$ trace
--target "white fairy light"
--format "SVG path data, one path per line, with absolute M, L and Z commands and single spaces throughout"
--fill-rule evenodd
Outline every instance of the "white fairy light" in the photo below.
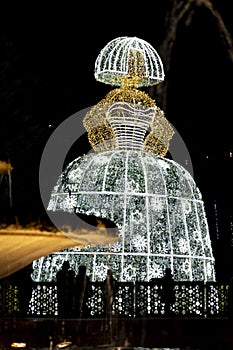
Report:
M 107 44 L 101 51 L 97 58 L 95 65 L 95 71 L 94 75 L 96 80 L 114 86 L 121 86 L 122 82 L 122 78 L 126 75 L 136 76 L 139 77 L 138 87 L 155 85 L 164 80 L 164 71 L 161 59 L 156 50 L 147 42 L 136 37 L 129 37 L 125 36 L 114 39 Z
M 115 150 L 105 152 L 104 155 L 108 161 L 104 163 L 98 161 L 99 156 L 103 157 L 103 153 L 91 153 L 69 165 L 72 172 L 72 165 L 81 169 L 83 174 L 81 182 L 78 177 L 72 180 L 79 185 L 76 191 L 71 191 L 73 184 L 70 180 L 63 180 L 61 187 L 53 192 L 50 201 L 50 210 L 59 211 L 70 211 L 70 206 L 73 201 L 69 201 L 70 196 L 76 198 L 73 208 L 76 212 L 85 214 L 89 213 L 93 215 L 114 221 L 118 227 L 119 233 L 119 239 L 117 244 L 108 246 L 98 246 L 87 249 L 69 249 L 76 257 L 78 263 L 81 254 L 94 280 L 99 280 L 102 273 L 98 272 L 101 266 L 111 265 L 114 260 L 116 268 L 114 274 L 119 280 L 126 279 L 125 275 L 140 280 L 142 276 L 143 261 L 148 264 L 148 272 L 143 272 L 144 280 L 149 280 L 154 265 L 158 266 L 158 271 L 163 270 L 165 265 L 172 267 L 174 277 L 178 280 L 215 280 L 214 263 L 210 242 L 208 227 L 201 195 L 189 173 L 182 166 L 171 160 L 152 154 L 130 150 Z M 129 177 L 132 183 L 137 183 L 137 191 L 129 191 L 127 183 Z M 128 274 L 129 266 L 134 268 L 134 274 Z M 57 253 L 53 253 L 53 258 L 57 259 Z M 118 182 L 114 181 L 121 178 L 124 180 Z M 190 210 L 186 211 L 188 202 Z M 98 185 L 95 184 L 98 177 Z M 63 196 L 61 201 L 61 192 Z
M 102 280 L 108 267 L 112 269 L 115 277 L 120 281 L 148 281 L 152 278 L 161 276 L 165 267 L 170 267 L 175 280 L 182 281 L 204 280 L 205 281 L 215 281 L 214 258 L 212 252 L 207 221 L 202 196 L 192 177 L 181 165 L 164 157 L 169 145 L 169 141 L 174 133 L 169 123 L 150 97 L 138 91 L 137 87 L 156 84 L 162 81 L 164 76 L 162 63 L 156 51 L 146 42 L 137 38 L 120 37 L 110 42 L 101 52 L 97 59 L 95 69 L 95 79 L 113 85 L 119 85 L 123 88 L 114 90 L 85 116 L 84 125 L 88 132 L 89 139 L 94 151 L 71 162 L 59 178 L 51 195 L 48 209 L 54 211 L 72 211 L 78 214 L 92 215 L 96 217 L 111 220 L 118 228 L 118 243 L 102 246 L 89 246 L 82 248 L 72 248 L 50 255 L 50 259 L 56 262 L 63 256 L 72 259 L 72 265 L 79 265 L 80 261 L 87 266 L 87 272 L 93 280 Z M 45 264 L 49 257 L 44 257 Z

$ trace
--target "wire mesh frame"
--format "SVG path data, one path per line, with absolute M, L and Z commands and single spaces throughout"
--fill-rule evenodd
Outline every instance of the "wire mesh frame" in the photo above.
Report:
M 157 52 L 150 44 L 143 40 L 136 37 L 119 37 L 109 42 L 100 52 L 95 63 L 95 70 L 94 75 L 96 80 L 108 84 L 115 86 L 121 86 L 122 82 L 122 77 L 128 74 L 141 77 L 137 86 L 148 86 L 155 85 L 164 80 L 164 71 L 161 59 Z

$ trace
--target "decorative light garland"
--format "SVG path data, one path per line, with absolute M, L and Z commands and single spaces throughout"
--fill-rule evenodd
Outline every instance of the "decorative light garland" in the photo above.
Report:
M 122 37 L 111 41 L 101 52 L 97 59 L 95 69 L 95 78 L 102 82 L 121 87 L 112 91 L 86 114 L 83 123 L 88 132 L 88 138 L 95 152 L 78 158 L 71 162 L 60 176 L 52 193 L 47 210 L 73 212 L 110 220 L 118 227 L 118 243 L 105 246 L 95 246 L 89 245 L 83 248 L 70 248 L 43 258 L 34 263 L 35 279 L 40 280 L 52 279 L 61 266 L 63 260 L 69 260 L 71 266 L 77 273 L 79 264 L 85 264 L 92 280 L 103 280 L 106 276 L 107 269 L 112 268 L 115 278 L 121 281 L 148 281 L 152 278 L 162 277 L 165 268 L 170 266 L 175 280 L 184 281 L 215 281 L 214 261 L 206 216 L 201 194 L 190 174 L 180 165 L 173 161 L 165 158 L 174 131 L 162 112 L 148 95 L 141 91 L 137 87 L 156 84 L 163 80 L 163 67 L 157 52 L 141 39 Z
M 164 71 L 161 59 L 156 50 L 147 42 L 136 37 L 129 37 L 120 37 L 112 40 L 102 49 L 96 60 L 94 76 L 96 80 L 114 86 L 122 86 L 122 78 L 128 75 L 137 77 L 137 87 L 156 85 L 164 80 Z
M 122 80 L 122 87 L 109 92 L 106 97 L 102 100 L 87 113 L 83 121 L 85 127 L 88 132 L 88 139 L 91 145 L 96 152 L 110 150 L 119 148 L 132 149 L 139 149 L 154 153 L 164 157 L 169 149 L 169 143 L 172 138 L 174 131 L 171 125 L 165 117 L 163 112 L 160 108 L 156 106 L 155 101 L 149 97 L 146 93 L 135 88 L 138 79 L 133 79 L 133 84 L 130 75 L 126 75 Z M 143 144 L 144 136 L 147 131 L 148 135 Z M 139 121 L 141 128 L 138 128 Z

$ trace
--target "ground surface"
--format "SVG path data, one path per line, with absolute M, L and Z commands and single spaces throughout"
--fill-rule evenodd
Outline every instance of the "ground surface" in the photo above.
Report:
M 102 227 L 92 231 L 82 229 L 82 230 L 74 232 L 62 232 L 54 229 L 48 228 L 48 230 L 31 226 L 23 227 L 12 225 L 10 226 L 0 229 L 0 278 L 3 278 L 24 267 L 41 257 L 45 256 L 57 251 L 71 247 L 82 247 L 89 244 L 97 245 L 100 244 L 106 244 L 115 242 L 117 237 L 109 236 L 107 231 Z

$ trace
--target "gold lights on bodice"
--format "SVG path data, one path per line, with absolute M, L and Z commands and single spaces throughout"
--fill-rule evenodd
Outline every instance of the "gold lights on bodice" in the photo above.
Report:
M 174 133 L 172 126 L 168 121 L 159 107 L 157 107 L 155 101 L 145 92 L 139 90 L 139 86 L 148 86 L 148 71 L 150 72 L 150 79 L 155 85 L 155 78 L 151 78 L 154 74 L 162 73 L 162 64 L 156 55 L 157 72 L 154 67 L 148 67 L 148 57 L 146 57 L 142 49 L 137 49 L 137 41 L 134 37 L 130 42 L 134 47 L 127 47 L 127 52 L 117 56 L 115 49 L 111 47 L 111 54 L 107 49 L 108 57 L 103 49 L 100 56 L 96 59 L 99 65 L 101 60 L 101 73 L 99 70 L 97 75 L 98 79 L 111 85 L 118 85 L 121 81 L 121 86 L 111 91 L 87 113 L 82 123 L 88 132 L 88 139 L 94 151 L 99 152 L 122 148 L 139 150 L 156 154 L 160 156 L 165 156 L 169 148 L 169 143 Z M 110 60 L 114 56 L 113 52 L 116 56 L 114 64 L 110 65 Z M 105 62 L 108 62 L 108 74 L 104 75 L 107 70 Z M 111 74 L 111 83 L 106 78 Z M 142 46 L 142 40 L 138 39 L 139 42 Z M 117 44 L 119 47 L 119 41 L 117 40 Z M 114 81 L 114 73 L 116 78 Z M 122 73 L 125 69 L 125 74 Z M 160 82 L 157 79 L 156 83 Z

